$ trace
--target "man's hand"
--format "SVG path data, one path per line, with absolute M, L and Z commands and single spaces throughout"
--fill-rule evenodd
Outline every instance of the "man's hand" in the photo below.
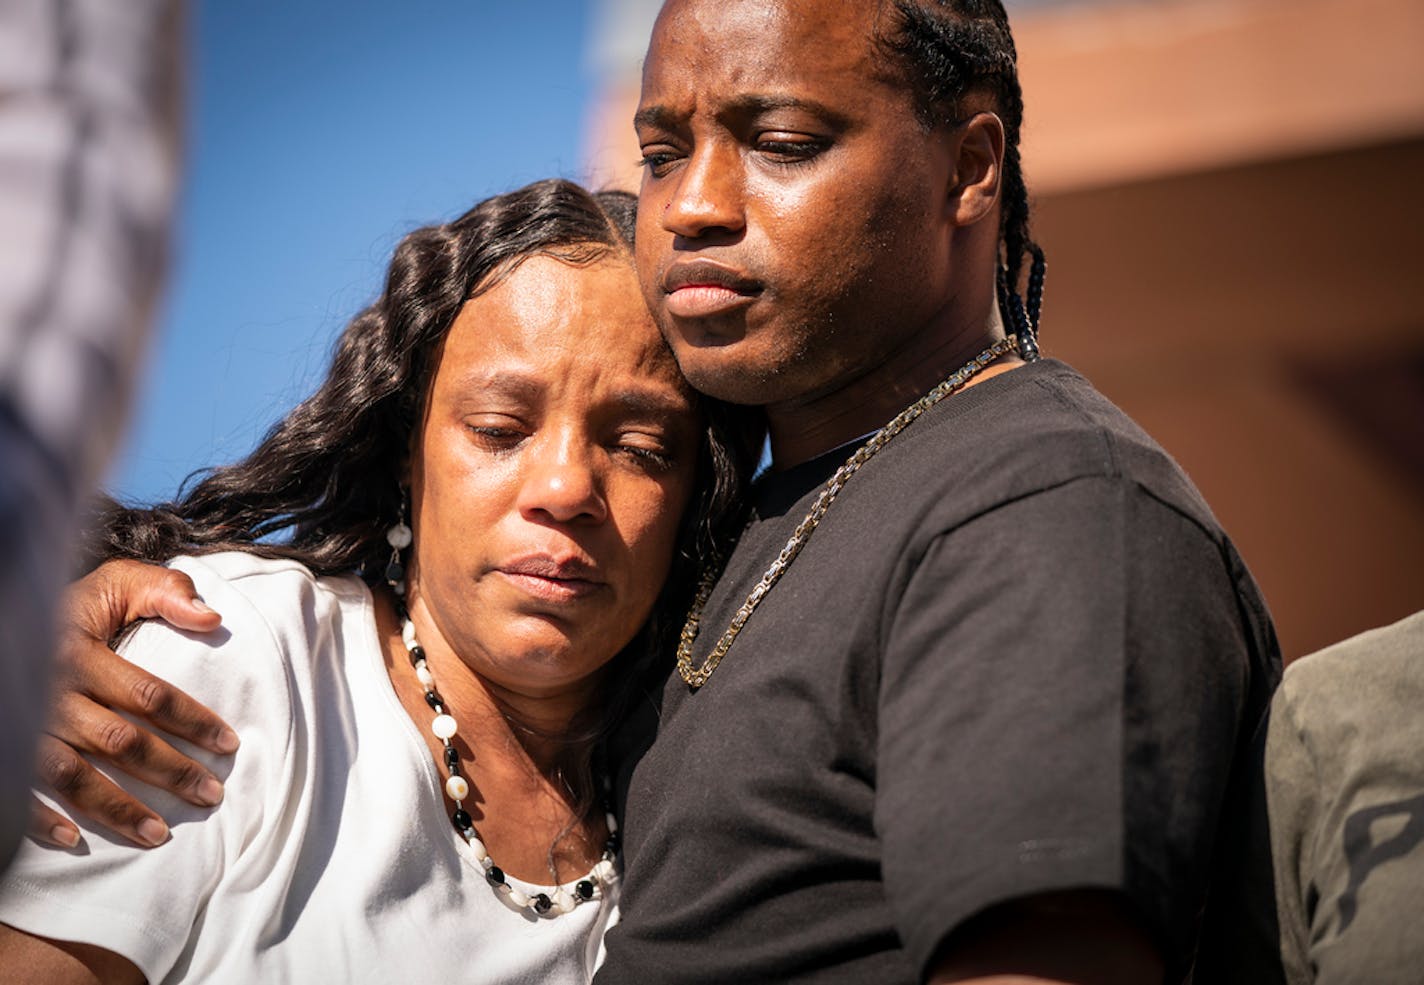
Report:
M 47 733 L 38 740 L 38 776 L 70 810 L 146 848 L 160 844 L 168 838 L 168 825 L 146 806 L 115 785 L 78 754 L 85 753 L 147 783 L 167 790 L 198 806 L 215 806 L 223 796 L 222 784 L 206 767 L 182 754 L 158 736 L 135 726 L 116 712 L 123 711 L 167 733 L 219 754 L 230 754 L 238 748 L 238 737 L 218 716 L 182 692 L 121 658 L 109 646 L 120 629 L 139 619 L 157 617 L 181 629 L 204 633 L 218 628 L 222 617 L 198 599 L 190 578 L 179 572 L 131 561 L 107 563 L 69 589 L 62 607 L 53 701 Z M 79 844 L 79 831 L 70 820 L 35 800 L 30 823 L 30 836 L 47 843 L 69 848 Z

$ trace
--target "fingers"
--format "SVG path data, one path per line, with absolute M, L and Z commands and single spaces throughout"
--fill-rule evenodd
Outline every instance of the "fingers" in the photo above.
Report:
M 144 672 L 111 652 L 107 643 L 121 627 L 138 618 L 158 616 L 191 631 L 209 631 L 221 624 L 219 615 L 195 600 L 192 582 L 183 573 L 128 561 L 107 563 L 71 588 L 66 597 L 59 648 L 57 694 L 80 694 L 98 703 L 130 713 L 157 728 L 216 753 L 229 754 L 238 749 L 238 736 L 219 716 L 172 685 Z M 79 735 L 79 725 L 71 725 L 69 735 Z M 91 740 L 79 748 L 91 749 L 96 742 Z
M 155 847 L 168 839 L 168 827 L 161 819 L 99 772 L 67 745 L 51 736 L 40 736 L 38 770 L 41 781 L 47 783 L 62 802 L 77 814 L 90 818 L 142 847 Z M 56 816 L 53 811 L 46 810 L 49 815 Z
M 86 649 L 83 666 L 74 668 L 72 678 L 77 690 L 94 703 L 127 712 L 168 733 L 220 754 L 231 754 L 239 747 L 238 736 L 221 718 L 176 687 L 114 654 L 105 647 L 99 652 Z M 82 713 L 89 710 L 81 704 L 63 708 L 72 691 L 66 688 L 60 696 L 61 710 L 57 716 L 66 730 L 55 732 L 65 738 L 72 738 L 79 747 L 113 761 L 127 770 L 126 764 L 108 751 L 114 739 L 92 731 L 90 726 L 115 727 L 112 721 L 81 713 L 66 722 L 63 717 L 71 710 Z M 171 747 L 141 731 L 134 743 L 145 746 L 150 741 L 166 748 Z M 184 792 L 160 781 L 159 785 L 185 796 Z M 115 719 L 131 729 L 135 727 L 121 719 Z
M 139 619 L 159 617 L 179 628 L 197 632 L 211 631 L 221 623 L 221 617 L 198 598 L 191 580 L 181 572 L 139 562 L 122 560 L 108 562 L 71 587 L 66 596 L 64 619 L 66 630 L 78 632 L 97 640 L 110 640 L 125 626 Z
M 114 609 L 123 613 L 125 624 L 140 618 L 158 617 L 178 628 L 196 632 L 210 632 L 221 624 L 221 616 L 200 599 L 190 578 L 184 573 L 170 569 L 128 562 L 109 585 L 109 590 L 115 593 Z
M 195 806 L 210 807 L 222 802 L 223 785 L 207 767 L 183 754 L 161 739 L 120 716 L 110 709 L 79 695 L 64 693 L 58 698 L 49 732 L 72 751 L 85 752 L 146 783 L 172 792 Z M 82 814 L 100 820 L 86 790 L 67 794 Z
M 221 718 L 177 688 L 119 657 L 107 644 L 122 627 L 137 619 L 159 617 L 190 631 L 210 631 L 220 624 L 220 616 L 196 599 L 192 581 L 179 572 L 135 562 L 109 562 L 69 589 L 65 602 L 49 734 L 40 738 L 39 774 L 69 811 L 145 847 L 160 844 L 168 838 L 168 827 L 158 815 L 95 768 L 81 753 L 200 806 L 215 806 L 223 797 L 223 785 L 209 769 L 147 730 L 150 725 L 217 754 L 233 753 L 239 745 L 236 734 Z M 70 831 L 54 811 L 38 812 L 33 826 L 47 827 L 49 837 L 37 834 L 42 840 L 63 844 Z M 145 728 L 132 723 L 120 711 L 144 722 Z
M 68 818 L 49 807 L 33 796 L 27 832 L 32 839 L 56 847 L 68 849 L 76 847 L 80 840 L 79 830 Z

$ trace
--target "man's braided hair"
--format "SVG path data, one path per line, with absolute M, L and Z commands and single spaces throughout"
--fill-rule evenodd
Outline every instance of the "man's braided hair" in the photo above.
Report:
M 885 0 L 891 16 L 881 25 L 879 41 L 905 74 L 914 91 L 917 116 L 927 128 L 962 122 L 966 97 L 975 94 L 989 94 L 1005 129 L 1006 146 L 1002 180 L 1000 302 L 1011 330 L 1019 333 L 1027 358 L 1037 356 L 1036 340 L 1045 271 L 1043 253 L 1030 236 L 1028 195 L 1021 167 L 1019 146 L 1023 115 L 1023 98 L 1017 74 L 1017 54 L 1004 6 L 997 0 Z M 1029 261 L 1025 296 L 1018 295 L 1026 256 Z

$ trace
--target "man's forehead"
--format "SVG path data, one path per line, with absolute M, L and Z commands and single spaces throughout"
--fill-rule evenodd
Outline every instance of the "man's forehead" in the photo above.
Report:
M 768 46 L 790 43 L 811 43 L 837 35 L 843 41 L 870 40 L 872 26 L 879 18 L 880 0 L 665 0 L 654 27 L 654 41 L 676 41 L 698 35 L 719 40 L 732 37 L 760 41 Z M 819 53 L 823 58 L 835 54 L 824 50 Z
M 726 87 L 773 94 L 783 85 L 803 81 L 837 81 L 848 84 L 884 81 L 883 64 L 874 41 L 879 0 L 667 0 L 656 24 L 644 68 L 645 97 L 649 81 L 663 82 L 695 72 L 701 97 L 729 96 Z

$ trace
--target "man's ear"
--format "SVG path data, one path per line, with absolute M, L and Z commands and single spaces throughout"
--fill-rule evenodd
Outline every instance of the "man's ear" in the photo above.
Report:
M 981 112 L 974 115 L 955 132 L 955 167 L 951 182 L 949 204 L 953 221 L 960 226 L 970 226 L 992 215 L 999 198 L 1005 147 L 1005 135 L 1003 123 L 995 113 Z

